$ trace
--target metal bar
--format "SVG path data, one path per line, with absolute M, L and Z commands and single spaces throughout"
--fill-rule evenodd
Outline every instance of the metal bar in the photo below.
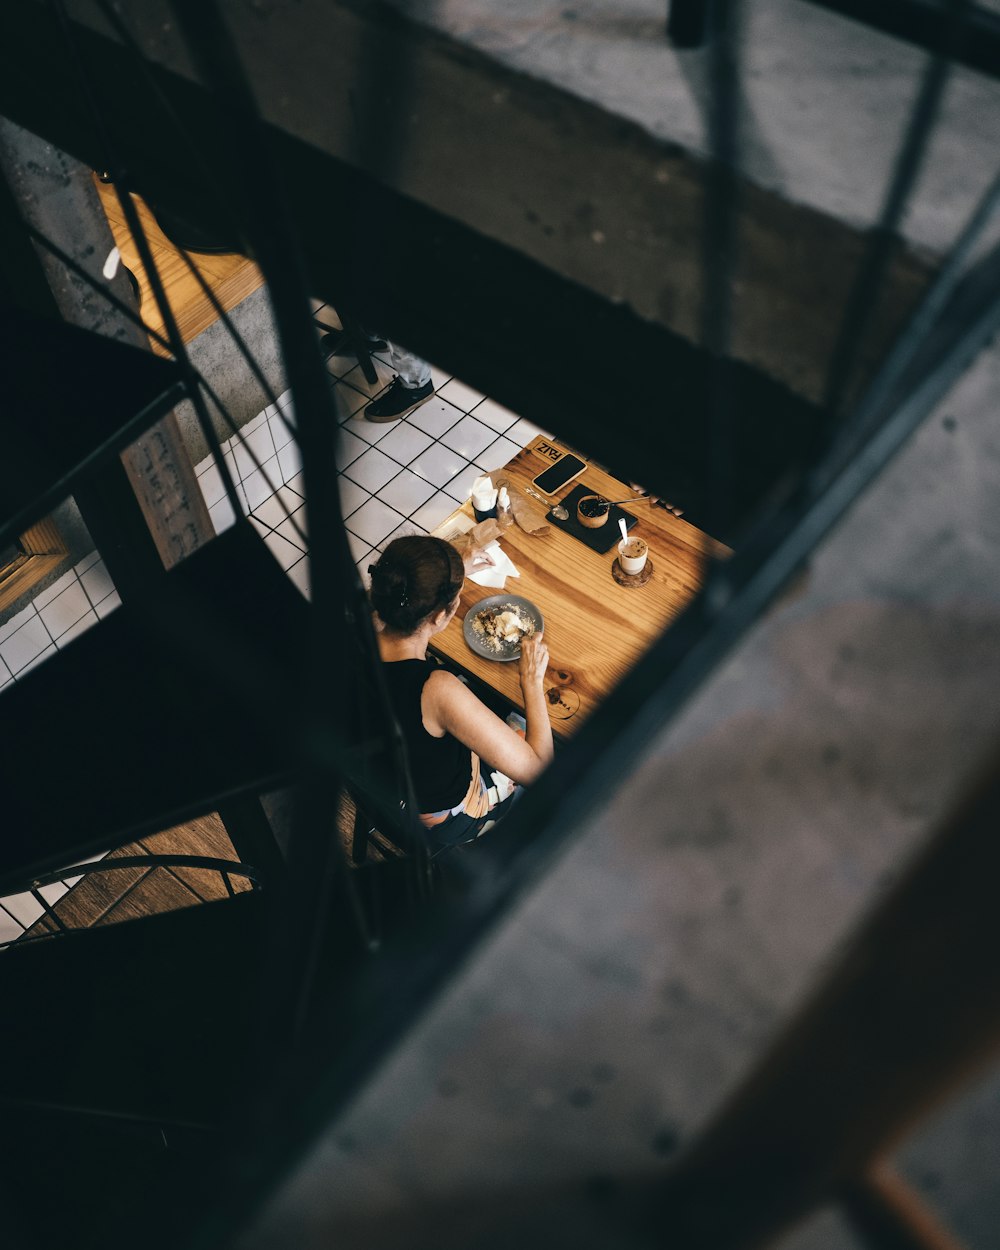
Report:
M 295 1052 L 312 1013 L 315 975 L 329 908 L 346 885 L 339 844 L 325 832 L 340 787 L 332 748 L 337 738 L 347 736 L 345 688 L 351 689 L 339 659 L 349 652 L 342 578 L 353 565 L 341 517 L 335 455 L 336 417 L 327 373 L 319 353 L 303 268 L 281 194 L 282 178 L 269 165 L 266 134 L 251 91 L 215 0 L 173 0 L 172 6 L 188 48 L 204 82 L 215 92 L 226 123 L 231 175 L 244 211 L 248 236 L 268 283 L 280 342 L 296 404 L 298 439 L 302 451 L 311 557 L 310 679 L 302 693 L 302 784 L 299 788 L 284 891 L 270 919 L 272 936 L 265 978 L 267 1007 L 257 1041 L 260 1069 L 274 1078 L 262 1085 L 258 1114 L 263 1122 L 288 1115 L 283 1089 L 301 1077 L 292 1063 L 274 1065 L 274 1055 L 289 1056 Z
M 214 857 L 183 855 L 146 855 L 142 856 L 124 856 L 84 864 L 74 865 L 35 876 L 33 880 L 36 887 L 62 882 L 69 877 L 81 877 L 114 870 L 136 868 L 181 867 L 205 869 L 247 878 L 256 886 L 260 884 L 258 871 L 254 866 L 236 861 L 230 861 Z
M 868 432 L 901 382 L 906 371 L 915 361 L 935 322 L 941 315 L 964 275 L 967 262 L 987 227 L 1000 210 L 1000 176 L 998 176 L 979 202 L 920 304 L 880 367 L 879 373 L 868 388 L 862 401 L 853 412 L 846 428 L 838 432 L 836 442 L 827 459 L 830 465 L 843 462 Z
M 44 915 L 62 932 L 68 932 L 67 927 L 58 916 L 44 897 L 40 892 L 39 887 L 43 882 L 39 879 L 33 882 L 29 889 L 31 894 L 43 909 Z
M 865 1246 L 872 1250 L 965 1250 L 964 1244 L 950 1232 L 915 1190 L 905 1182 L 895 1169 L 883 1162 L 841 1188 L 839 1196 L 845 1216 Z
M 219 177 L 216 168 L 186 128 L 159 83 L 131 30 L 109 0 L 94 0 L 96 6 L 128 52 L 133 66 L 137 69 L 148 91 L 177 136 L 185 145 L 187 156 L 197 169 L 201 186 L 210 186 L 227 213 L 233 227 L 239 227 L 239 216 L 230 202 L 226 185 Z M 177 248 L 187 262 L 188 255 L 185 249 Z M 272 396 L 268 402 L 275 402 Z
M 57 237 L 96 274 L 96 267 L 114 246 L 111 231 L 93 183 L 91 168 L 11 123 L 3 123 L 6 164 L 23 195 L 23 212 L 35 225 Z M 151 431 L 142 434 L 124 452 L 121 460 L 157 549 L 157 561 L 150 574 L 150 582 L 157 580 L 156 568 L 171 567 L 214 534 L 209 515 L 182 443 L 176 417 L 168 413 Z M 87 330 L 112 337 L 142 351 L 148 370 L 174 368 L 183 380 L 183 371 L 177 363 L 167 366 L 149 354 L 149 342 L 102 306 L 91 303 L 87 292 L 46 255 L 44 263 L 64 319 Z M 50 38 L 55 59 L 63 41 L 60 31 L 53 26 Z M 124 270 L 112 282 L 123 293 L 128 285 Z M 76 66 L 68 68 L 68 81 L 74 82 Z M 129 537 L 130 549 L 140 545 Z M 58 182 L 50 176 L 58 169 Z M 126 584 L 122 594 L 130 593 Z
M 179 401 L 185 397 L 186 392 L 181 382 L 176 382 L 133 416 L 127 423 L 118 427 L 106 438 L 91 447 L 87 454 L 49 483 L 47 487 L 35 494 L 16 512 L 0 518 L 0 543 L 10 542 L 34 524 L 40 521 L 69 496 L 81 490 L 86 491 L 89 476 L 97 469 L 106 467 L 116 454 L 124 453 L 170 413 Z
M 381 728 L 383 742 L 387 741 L 393 758 L 393 774 L 405 778 L 407 800 L 404 813 L 385 801 L 379 791 L 370 796 L 370 806 L 378 816 L 383 831 L 401 845 L 407 846 L 416 857 L 415 875 L 418 889 L 426 889 L 426 836 L 413 815 L 416 806 L 398 728 L 386 722 Z M 352 562 L 348 568 L 349 589 L 345 593 L 349 602 L 357 602 L 358 607 L 352 616 L 365 641 L 365 653 L 369 670 L 374 674 L 377 701 L 384 710 L 383 721 L 391 721 L 387 697 L 379 685 L 381 678 L 381 669 L 367 609 L 367 599 Z M 341 733 L 337 738 L 337 755 L 342 764 L 354 756 L 350 741 Z M 355 878 L 348 876 L 346 880 L 352 906 L 359 907 L 354 889 Z
M 287 520 L 303 543 L 307 545 L 307 536 L 285 501 L 280 489 L 280 485 L 274 482 L 261 461 L 241 433 L 241 429 L 235 422 L 219 396 L 203 378 L 202 385 L 222 417 L 240 443 L 243 451 L 260 474 L 271 493 L 271 497 L 276 499 Z M 276 533 L 275 528 L 255 515 L 254 519 L 258 525 L 263 525 L 271 533 Z M 218 453 L 212 448 L 213 458 Z
M 96 292 L 101 294 L 107 302 L 166 351 L 171 350 L 169 341 L 166 337 L 145 323 L 137 312 L 122 301 L 106 286 L 98 282 L 67 253 L 45 235 L 28 222 L 24 222 L 24 230 L 32 240 L 51 254 Z
M 946 10 L 948 21 L 943 38 L 928 63 L 897 157 L 878 222 L 871 231 L 855 282 L 844 311 L 828 369 L 822 405 L 827 415 L 827 425 L 820 438 L 830 438 L 843 415 L 843 406 L 852 386 L 863 345 L 869 333 L 880 292 L 897 243 L 896 232 L 907 202 L 921 170 L 933 124 L 949 74 L 949 52 L 956 43 L 967 6 L 966 0 L 947 0 Z
M 133 63 L 137 67 L 148 90 L 173 127 L 179 138 L 186 142 L 204 180 L 225 200 L 225 188 L 220 182 L 210 162 L 205 159 L 199 147 L 192 142 L 181 121 L 150 69 L 149 64 L 128 27 L 108 0 L 95 0 L 99 9 L 131 54 Z M 269 404 L 276 404 L 276 396 L 267 379 L 232 321 L 186 248 L 174 243 L 176 249 L 218 317 L 223 323 L 238 350 L 257 380 Z M 279 409 L 279 416 L 289 433 L 295 432 Z
M 146 325 L 138 314 L 118 299 L 49 239 L 26 223 L 26 229 L 32 238 L 74 272 L 78 276 L 166 350 L 171 351 L 171 345 L 167 338 Z M 192 364 L 191 373 L 216 407 L 226 425 L 234 435 L 240 436 L 240 429 L 221 399 L 204 376 Z M 223 477 L 231 474 L 221 450 L 221 446 L 213 428 L 213 436 L 209 443 L 210 452 Z M 254 465 L 262 473 L 273 494 L 277 489 L 252 449 L 244 443 L 244 449 Z M 299 537 L 306 543 L 307 536 L 291 514 L 280 496 L 279 503 Z M 294 433 L 294 429 L 281 414 L 281 418 L 287 429 Z M 178 397 L 170 395 L 165 402 L 174 403 Z M 236 515 L 242 515 L 242 504 Z M 273 533 L 275 528 L 266 526 Z
M 284 415 L 277 403 L 277 396 L 237 328 L 187 250 L 174 243 L 175 247 L 219 318 L 263 391 L 268 403 L 277 407 L 278 416 L 287 431 L 294 436 L 295 428 Z
M 216 448 L 217 439 L 204 401 L 198 387 L 195 373 L 166 294 L 144 227 L 125 184 L 125 174 L 86 70 L 81 47 L 62 0 L 49 0 L 78 75 L 83 95 L 94 123 L 105 158 L 100 166 L 110 172 L 116 196 L 130 233 L 136 246 L 165 328 L 171 351 L 182 372 L 190 400 L 203 435 L 210 449 Z M 228 465 L 220 455 L 217 464 L 226 494 L 236 518 L 240 517 L 242 509 Z
M 734 270 L 738 192 L 737 172 L 738 40 L 736 28 L 739 6 L 730 0 L 713 0 L 710 9 L 710 40 L 708 53 L 710 80 L 708 129 L 711 158 L 706 169 L 704 192 L 705 207 L 702 234 L 702 276 L 701 341 L 708 354 L 709 380 L 706 406 L 710 430 L 708 465 L 708 510 L 704 527 L 713 533 L 729 533 L 733 478 L 735 469 L 732 430 L 734 410 L 730 361 L 731 315 L 731 283 Z
M 347 313 L 340 313 L 343 329 L 342 333 L 350 348 L 356 356 L 360 365 L 365 379 L 371 384 L 377 383 L 378 377 L 367 346 L 367 341 L 356 318 Z
M 922 309 L 918 309 L 912 323 L 901 337 L 899 355 L 892 353 L 870 389 L 871 403 L 866 396 L 823 461 L 815 467 L 805 480 L 804 489 L 814 491 L 822 489 L 823 483 L 838 474 L 853 458 L 896 406 L 934 376 L 938 364 L 960 345 L 965 326 L 972 326 L 988 318 L 994 291 L 1000 284 L 1000 248 L 999 244 L 980 261 L 972 273 L 945 275 L 944 292 L 933 286 L 928 295 L 928 303 L 939 305 L 939 314 L 928 324 L 924 324 Z
M 68 275 L 79 277 L 83 269 L 64 254 L 54 273 L 50 259 L 28 241 L 52 228 L 71 250 L 110 243 L 110 232 L 90 182 L 90 172 L 32 134 L 23 136 L 24 181 L 6 159 L 4 187 L 13 175 L 22 191 L 15 209 L 9 252 L 35 271 L 34 282 L 21 282 L 11 292 L 12 302 L 19 306 L 24 300 L 39 301 L 33 293 L 42 282 L 48 291 L 49 313 L 91 331 L 102 327 L 127 341 L 130 323 L 114 327 L 100 307 L 88 312 L 86 294 Z M 164 542 L 184 546 L 183 509 L 178 509 L 177 519 L 158 527 L 158 541 L 153 538 L 148 509 L 143 508 L 133 486 L 134 474 L 126 472 L 125 462 L 113 459 L 72 490 L 90 534 L 101 551 L 123 600 L 128 602 L 158 580 L 164 571 L 161 550 Z M 55 198 L 30 193 L 38 170 L 50 163 L 61 170 L 60 189 Z M 8 156 L 23 144 L 15 138 L 16 127 L 3 123 Z M 95 280 L 86 273 L 81 280 L 91 288 Z M 49 282 L 54 281 L 61 294 L 57 297 Z M 6 205 L 13 205 L 13 195 L 4 197 Z M 196 517 L 201 496 L 192 505 Z M 104 282 L 110 296 L 114 284 Z M 63 221 L 64 212 L 70 216 L 69 225 Z
M 284 874 L 285 864 L 270 821 L 259 796 L 248 795 L 230 797 L 219 804 L 218 813 L 241 863 L 250 862 L 258 866 L 267 885 L 276 884 Z
M 808 0 L 808 2 L 933 52 L 940 47 L 948 32 L 948 17 L 940 0 Z M 955 62 L 993 77 L 1000 77 L 1000 15 L 979 5 L 970 5 L 964 27 L 950 54 Z
M 698 48 L 705 42 L 710 15 L 712 0 L 668 0 L 666 27 L 667 36 L 676 48 Z
M 0 1101 L 0 1106 L 36 1112 L 47 1112 L 83 1120 L 101 1120 L 141 1125 L 165 1125 L 175 1130 L 181 1130 L 199 1134 L 210 1134 L 214 1139 L 220 1135 L 212 1125 L 186 1120 L 166 1120 L 162 1117 L 152 1118 L 119 1111 L 85 1109 L 74 1105 L 36 1099 L 21 1099 L 4 1096 Z M 38 1250 L 37 1243 L 34 1250 Z

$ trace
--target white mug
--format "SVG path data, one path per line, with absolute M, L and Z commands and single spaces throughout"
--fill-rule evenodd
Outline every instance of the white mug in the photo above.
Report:
M 648 555 L 648 544 L 641 538 L 631 536 L 627 539 L 621 540 L 618 545 L 619 563 L 623 572 L 628 575 L 633 576 L 641 572 L 645 565 Z

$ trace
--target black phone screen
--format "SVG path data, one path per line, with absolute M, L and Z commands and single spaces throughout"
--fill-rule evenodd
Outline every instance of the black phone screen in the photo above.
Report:
M 542 493 L 553 494 L 582 472 L 586 467 L 586 463 L 576 456 L 568 453 L 534 478 L 533 483 Z

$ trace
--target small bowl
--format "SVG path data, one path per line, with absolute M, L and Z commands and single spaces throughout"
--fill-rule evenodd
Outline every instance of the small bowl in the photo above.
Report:
M 610 504 L 604 497 L 596 494 L 582 496 L 577 504 L 577 518 L 580 524 L 587 528 L 599 528 L 606 524 L 610 513 Z M 600 512 L 595 515 L 588 515 L 584 510 L 584 505 L 591 505 L 598 502 L 604 505 Z

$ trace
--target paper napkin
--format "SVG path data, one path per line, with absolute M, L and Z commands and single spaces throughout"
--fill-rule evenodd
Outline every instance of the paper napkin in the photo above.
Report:
M 467 575 L 471 580 L 484 587 L 503 589 L 507 577 L 519 577 L 519 572 L 506 554 L 501 548 L 498 541 L 493 541 L 484 550 L 494 561 L 494 565 L 485 565 Z

